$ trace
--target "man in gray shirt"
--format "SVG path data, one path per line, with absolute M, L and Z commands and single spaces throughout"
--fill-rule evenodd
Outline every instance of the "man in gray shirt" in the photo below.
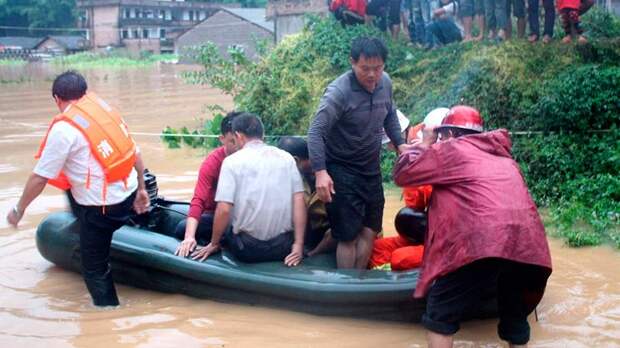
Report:
M 334 239 L 338 241 L 337 258 L 338 268 L 366 268 L 376 234 L 381 231 L 384 201 L 380 163 L 381 139 L 383 130 L 400 152 L 409 148 L 403 141 L 393 101 L 391 79 L 383 72 L 388 50 L 382 40 L 375 38 L 361 37 L 353 40 L 350 61 L 353 68 L 336 79 L 327 87 L 308 132 L 309 151 L 312 168 L 316 176 L 316 188 L 320 199 L 325 201 Z
M 273 146 L 266 145 L 263 141 L 263 126 L 259 118 L 252 114 L 244 113 L 233 119 L 232 128 L 240 150 L 229 156 L 222 163 L 215 200 L 217 204 L 214 216 L 213 231 L 210 244 L 192 254 L 193 259 L 203 260 L 220 249 L 220 242 L 223 236 L 224 246 L 238 259 L 245 262 L 282 261 L 289 266 L 296 266 L 302 260 L 306 219 L 306 210 L 303 183 L 294 158 L 288 153 Z M 232 223 L 232 230 L 225 232 L 229 223 Z

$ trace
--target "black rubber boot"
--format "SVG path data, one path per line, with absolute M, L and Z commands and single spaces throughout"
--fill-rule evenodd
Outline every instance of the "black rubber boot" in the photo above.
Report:
M 94 306 L 118 306 L 119 302 L 113 281 L 110 267 L 102 276 L 84 274 L 84 279 L 89 292 L 93 300 Z

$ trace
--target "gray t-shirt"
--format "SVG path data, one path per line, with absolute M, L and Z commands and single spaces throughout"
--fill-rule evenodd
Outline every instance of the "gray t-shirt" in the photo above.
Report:
M 372 94 L 366 91 L 358 82 L 353 71 L 348 71 L 336 79 L 327 87 L 308 131 L 308 148 L 313 171 L 324 170 L 329 163 L 340 164 L 359 174 L 371 176 L 380 174 L 380 161 L 381 141 L 383 129 L 394 145 L 398 146 L 404 143 L 393 100 L 392 91 L 392 82 L 385 72 Z
M 215 202 L 225 202 L 233 204 L 232 220 L 233 232 L 238 233 L 243 231 L 260 240 L 269 240 L 285 232 L 293 230 L 293 194 L 304 191 L 302 180 L 294 159 L 289 153 L 272 146 L 267 145 L 260 141 L 256 140 L 246 143 L 242 149 L 227 157 L 222 164 L 215 198 Z

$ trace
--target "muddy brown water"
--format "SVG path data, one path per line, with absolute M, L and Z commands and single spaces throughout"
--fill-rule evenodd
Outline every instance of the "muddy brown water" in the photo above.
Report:
M 191 298 L 183 295 L 167 294 L 118 285 L 122 306 L 115 310 L 100 310 L 93 307 L 80 276 L 54 266 L 39 255 L 34 240 L 36 226 L 46 214 L 67 208 L 64 196 L 55 188 L 48 188 L 29 208 L 18 230 L 8 227 L 4 216 L 17 200 L 34 163 L 33 155 L 51 117 L 56 111 L 49 91 L 54 70 L 44 64 L 17 68 L 0 67 L 0 75 L 6 79 L 24 76 L 31 81 L 0 85 L 0 315 L 0 347 L 251 347 L 426 347 L 423 327 L 413 323 L 400 323 L 336 317 L 322 317 L 284 310 Z M 608 247 L 573 249 L 564 246 L 561 241 L 550 238 L 554 270 L 549 282 L 546 294 L 538 308 L 539 322 L 531 317 L 532 347 L 620 347 L 620 253 Z M 195 127 L 199 124 L 205 105 L 216 103 L 231 107 L 231 98 L 214 89 L 184 84 L 179 74 L 184 68 L 163 65 L 152 68 L 119 70 L 84 70 L 90 88 L 121 109 L 133 132 L 158 132 L 167 125 Z M 146 164 L 157 175 L 161 193 L 168 198 L 187 200 L 191 198 L 195 179 L 204 151 L 187 149 L 168 150 L 156 136 L 135 136 L 142 149 Z M 496 320 L 466 322 L 456 336 L 456 347 L 505 347 L 496 335 Z M 384 227 L 388 234 L 394 230 L 391 222 L 401 204 L 397 191 L 390 191 L 387 198 Z

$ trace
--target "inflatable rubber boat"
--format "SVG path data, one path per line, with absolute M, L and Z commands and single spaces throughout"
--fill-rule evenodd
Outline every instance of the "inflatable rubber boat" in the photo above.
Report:
M 250 264 L 240 262 L 224 250 L 202 262 L 176 256 L 174 253 L 180 241 L 171 236 L 178 222 L 185 217 L 189 205 L 159 200 L 149 214 L 138 219 L 131 225 L 126 225 L 114 233 L 111 254 L 113 277 L 118 282 L 142 288 L 222 301 L 281 307 L 322 315 L 333 315 L 411 321 L 418 321 L 424 310 L 424 302 L 411 298 L 418 279 L 418 270 L 399 272 L 375 270 L 337 270 L 335 262 L 335 255 L 329 254 L 305 258 L 299 267 L 288 268 L 281 262 L 270 262 Z M 80 273 L 79 229 L 74 216 L 68 212 L 51 213 L 39 225 L 36 235 L 37 248 L 44 258 L 60 267 Z

